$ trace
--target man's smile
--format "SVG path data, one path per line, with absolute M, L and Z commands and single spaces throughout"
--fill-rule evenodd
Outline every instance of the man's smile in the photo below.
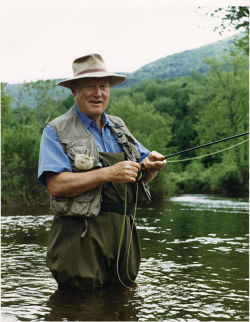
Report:
M 102 101 L 100 100 L 90 100 L 89 102 L 92 104 L 97 105 L 102 103 Z

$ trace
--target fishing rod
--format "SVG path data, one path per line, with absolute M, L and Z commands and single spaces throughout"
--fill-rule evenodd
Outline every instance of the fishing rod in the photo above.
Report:
M 174 153 L 170 154 L 165 156 L 163 160 L 167 159 L 171 157 L 185 153 L 191 151 L 205 147 L 222 142 L 232 139 L 237 138 L 246 135 L 250 134 L 248 133 L 250 132 L 247 132 L 239 134 L 229 137 L 225 138 L 211 142 L 201 145 L 197 146 L 184 150 Z
M 199 149 L 205 147 L 222 142 L 232 139 L 240 137 L 249 134 L 249 132 L 245 132 L 240 134 L 218 140 L 201 145 L 184 150 L 174 153 L 164 156 L 158 160 L 164 160 L 172 157 L 178 155 L 191 151 Z M 142 180 L 144 178 L 145 174 L 144 167 L 142 163 L 142 168 L 138 173 L 136 180 L 136 182 L 138 182 Z

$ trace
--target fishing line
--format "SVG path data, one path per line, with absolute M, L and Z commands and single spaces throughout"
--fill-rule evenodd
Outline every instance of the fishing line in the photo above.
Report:
M 127 258 L 126 265 L 127 275 L 130 281 L 134 283 L 134 282 L 131 278 L 128 271 L 128 262 L 130 250 L 132 239 L 133 231 L 135 224 L 135 220 L 137 208 L 138 194 L 138 182 L 136 182 L 136 189 L 135 200 L 135 204 L 134 215 L 132 217 L 133 221 L 132 219 L 132 227 L 130 237 L 128 249 L 127 254 Z
M 183 159 L 177 160 L 168 160 L 167 163 L 183 162 L 193 160 L 202 158 L 213 155 L 220 153 L 233 148 L 242 144 L 249 140 L 249 138 L 241 142 L 224 149 L 217 151 L 207 154 L 199 156 Z
M 123 237 L 125 229 L 126 216 L 127 210 L 127 182 L 125 185 L 125 203 L 124 216 L 123 220 L 122 229 L 121 235 L 118 248 L 117 259 L 117 266 L 116 264 L 117 271 L 117 275 L 120 282 L 124 287 L 129 288 L 131 288 L 122 282 L 119 272 L 119 263 L 121 248 L 122 243 L 123 239 Z
M 128 248 L 127 253 L 126 264 L 126 268 L 127 276 L 130 281 L 134 283 L 134 282 L 131 278 L 128 271 L 128 262 L 130 250 L 132 239 L 133 231 L 135 224 L 135 220 L 137 208 L 138 198 L 138 183 L 136 183 L 135 205 L 134 213 L 132 217 L 132 227 L 130 235 Z M 122 231 L 120 239 L 117 257 L 117 274 L 118 278 L 122 285 L 126 287 L 126 288 L 130 288 L 130 287 L 124 284 L 121 279 L 119 272 L 119 263 L 121 248 L 121 246 L 124 234 L 125 228 L 126 206 L 127 208 L 127 184 L 126 182 L 125 189 L 125 210 L 122 228 Z
M 244 136 L 249 134 L 249 132 L 246 132 L 242 133 L 228 137 L 211 142 L 210 142 L 197 146 L 181 151 L 173 153 L 164 157 L 164 159 L 167 159 L 174 156 L 185 153 L 202 148 L 212 145 L 220 143 L 220 142 L 224 142 L 228 140 L 234 139 L 239 137 Z

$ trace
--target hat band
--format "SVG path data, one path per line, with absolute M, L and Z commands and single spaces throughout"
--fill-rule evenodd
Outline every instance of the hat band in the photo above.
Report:
M 88 73 L 99 72 L 107 72 L 107 70 L 103 69 L 92 69 L 84 71 L 83 71 L 76 74 L 75 76 L 77 76 Z

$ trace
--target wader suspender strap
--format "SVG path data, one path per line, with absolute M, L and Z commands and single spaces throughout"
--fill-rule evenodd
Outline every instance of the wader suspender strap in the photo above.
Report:
M 121 146 L 127 157 L 130 161 L 139 161 L 139 159 L 133 151 L 128 141 L 128 137 L 126 136 L 130 134 L 128 132 L 127 135 L 124 133 L 124 129 L 120 129 L 124 127 L 123 124 L 118 124 L 113 122 L 115 121 L 111 120 L 114 124 L 114 126 L 110 126 L 110 128 L 112 131 L 116 139 L 118 144 Z
M 114 124 L 115 125 L 110 127 L 118 143 L 119 144 L 121 145 L 123 150 L 127 156 L 129 160 L 138 162 L 139 161 L 138 157 L 134 155 L 132 150 L 130 146 L 129 145 L 128 140 L 124 134 L 118 129 L 123 127 L 123 125 L 121 124 L 117 124 L 113 122 Z M 142 168 L 138 173 L 136 180 L 136 182 L 139 182 L 144 179 L 146 173 L 145 172 L 144 168 L 142 166 Z

